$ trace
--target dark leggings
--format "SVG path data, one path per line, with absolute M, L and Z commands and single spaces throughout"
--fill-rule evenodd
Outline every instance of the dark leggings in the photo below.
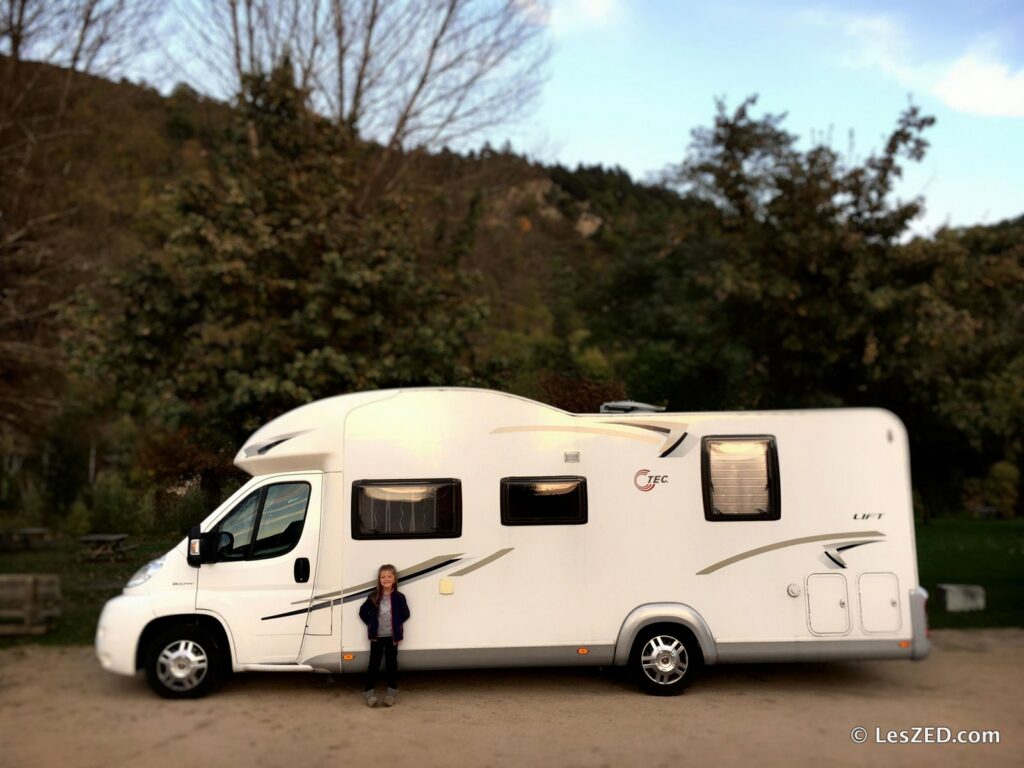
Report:
M 398 649 L 391 636 L 371 641 L 370 659 L 366 677 L 365 690 L 369 691 L 375 688 L 377 678 L 382 658 L 386 659 L 386 665 L 389 688 L 397 690 L 398 686 L 397 677 L 397 659 Z

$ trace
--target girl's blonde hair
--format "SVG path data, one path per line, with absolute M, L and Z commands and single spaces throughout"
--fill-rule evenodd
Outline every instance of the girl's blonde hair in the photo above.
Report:
M 394 577 L 393 591 L 397 591 L 399 579 L 397 570 L 395 566 L 391 564 L 384 564 L 379 567 L 376 586 L 372 599 L 374 606 L 379 605 L 383 595 L 383 589 L 380 580 L 380 576 L 386 571 L 390 571 Z

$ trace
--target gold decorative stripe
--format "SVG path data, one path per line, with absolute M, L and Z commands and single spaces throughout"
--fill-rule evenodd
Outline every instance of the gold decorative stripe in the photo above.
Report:
M 451 574 L 452 577 L 464 576 L 474 571 L 491 563 L 512 551 L 515 548 L 508 548 L 499 550 L 485 558 L 484 558 L 469 566 Z
M 661 439 L 652 435 L 627 433 L 616 430 L 596 427 L 549 426 L 526 426 L 522 427 L 500 427 L 492 430 L 491 434 L 506 433 L 535 432 L 558 432 L 595 434 L 621 438 L 635 440 L 657 445 L 663 443 Z
M 398 575 L 400 581 L 406 575 L 430 568 L 451 559 L 462 557 L 462 553 L 454 554 L 440 555 L 409 567 L 399 570 Z M 342 590 L 313 596 L 312 601 L 325 600 L 375 587 L 376 580 L 371 580 Z M 290 603 L 296 605 L 310 603 L 309 599 Z
M 760 547 L 741 553 L 713 564 L 696 573 L 699 575 L 706 575 L 732 564 L 767 552 L 801 544 L 827 540 L 872 537 L 885 537 L 884 533 L 876 531 L 855 531 L 812 536 L 787 540 L 773 544 Z

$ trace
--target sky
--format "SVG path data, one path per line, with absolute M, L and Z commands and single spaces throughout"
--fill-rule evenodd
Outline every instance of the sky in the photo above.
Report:
M 758 94 L 757 113 L 788 114 L 783 127 L 801 137 L 806 147 L 814 136 L 856 160 L 880 149 L 902 111 L 912 102 L 938 122 L 925 134 L 931 145 L 923 162 L 908 165 L 896 195 L 903 199 L 924 196 L 926 211 L 913 230 L 926 235 L 943 225 L 989 224 L 1024 214 L 1024 2 L 1020 0 L 924 0 L 828 3 L 660 0 L 554 0 L 545 18 L 553 44 L 545 85 L 535 110 L 520 125 L 493 132 L 492 144 L 509 139 L 515 149 L 542 161 L 620 166 L 642 181 L 685 158 L 692 129 L 712 124 L 717 97 L 733 108 L 751 94 Z

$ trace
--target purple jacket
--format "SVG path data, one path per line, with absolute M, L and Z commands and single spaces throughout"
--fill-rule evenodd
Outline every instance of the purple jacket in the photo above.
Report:
M 392 637 L 396 643 L 403 639 L 403 625 L 410 617 L 410 612 L 406 599 L 396 588 L 391 594 Z M 360 617 L 368 626 L 368 635 L 370 640 L 378 640 L 378 606 L 372 602 L 372 592 L 360 607 L 359 612 Z

